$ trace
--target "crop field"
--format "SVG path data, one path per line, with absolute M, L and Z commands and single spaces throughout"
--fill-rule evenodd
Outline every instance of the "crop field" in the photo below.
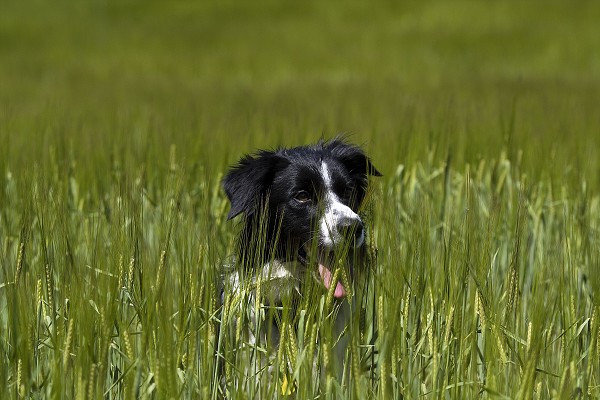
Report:
M 596 1 L 475 1 L 339 2 L 258 0 L 253 2 L 8 0 L 0 8 L 0 399 L 155 399 L 284 398 L 309 399 L 600 399 L 600 4 Z M 350 341 L 343 376 L 332 367 L 331 295 L 315 291 L 298 305 L 297 316 L 279 321 L 285 336 L 279 349 L 248 342 L 238 321 L 246 310 L 231 303 L 248 300 L 244 292 L 229 294 L 220 305 L 221 268 L 233 254 L 239 220 L 226 221 L 229 205 L 220 183 L 224 173 L 240 156 L 257 149 L 306 144 L 341 134 L 364 148 L 383 177 L 373 178 L 363 217 L 368 221 L 368 266 L 353 291 L 357 306 L 346 330 Z

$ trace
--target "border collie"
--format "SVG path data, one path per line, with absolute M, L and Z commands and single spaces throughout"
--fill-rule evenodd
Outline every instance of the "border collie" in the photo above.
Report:
M 243 214 L 242 226 L 235 261 L 225 274 L 224 283 L 233 295 L 259 281 L 270 283 L 262 287 L 260 303 L 279 306 L 292 296 L 304 296 L 306 280 L 314 282 L 335 301 L 348 304 L 348 311 L 339 312 L 335 324 L 343 329 L 351 311 L 350 302 L 346 300 L 351 290 L 351 280 L 365 253 L 365 228 L 359 210 L 367 192 L 368 176 L 382 176 L 361 148 L 339 138 L 329 141 L 321 141 L 314 145 L 278 149 L 271 151 L 262 150 L 252 155 L 246 155 L 230 168 L 222 183 L 231 205 L 228 220 Z M 260 332 L 276 347 L 279 342 L 280 328 L 272 318 L 269 328 Z M 342 253 L 347 261 L 344 268 L 335 268 Z M 249 334 L 252 343 L 257 339 L 256 332 Z M 251 319 L 256 317 L 252 312 Z

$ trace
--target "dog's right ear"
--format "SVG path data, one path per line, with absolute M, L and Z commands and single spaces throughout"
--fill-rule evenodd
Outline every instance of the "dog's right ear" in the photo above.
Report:
M 268 190 L 272 183 L 276 171 L 283 169 L 289 164 L 288 160 L 271 151 L 262 151 L 254 156 L 248 155 L 244 156 L 237 164 L 230 168 L 227 174 L 222 181 L 223 187 L 231 203 L 231 207 L 227 217 L 228 220 L 240 214 L 245 213 L 247 217 L 253 215 L 261 201 L 265 197 Z

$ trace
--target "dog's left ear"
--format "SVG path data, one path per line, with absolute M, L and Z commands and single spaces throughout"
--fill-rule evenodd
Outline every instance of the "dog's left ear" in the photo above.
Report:
M 232 167 L 224 178 L 222 182 L 225 191 L 231 203 L 231 207 L 227 217 L 228 220 L 240 214 L 245 213 L 247 217 L 253 215 L 259 205 L 266 196 L 268 190 L 271 185 L 276 171 L 285 168 L 289 162 L 284 158 L 271 151 L 262 151 L 254 156 L 248 155 L 239 160 L 237 164 Z
M 347 169 L 350 174 L 354 175 L 356 174 L 364 176 L 369 175 L 379 177 L 383 175 L 375 168 L 368 156 L 364 153 L 362 149 L 356 146 L 350 145 L 341 140 L 336 139 L 328 144 L 329 147 L 333 155 L 337 157 Z

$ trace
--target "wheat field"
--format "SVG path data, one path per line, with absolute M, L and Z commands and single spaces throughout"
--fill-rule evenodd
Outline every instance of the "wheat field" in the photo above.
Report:
M 583 399 L 600 397 L 600 342 L 598 296 L 600 285 L 600 55 L 600 7 L 595 1 L 395 2 L 217 2 L 101 1 L 79 2 L 6 1 L 0 14 L 0 377 L 0 398 L 22 399 L 318 398 L 393 399 Z M 366 149 L 383 178 L 373 179 L 365 216 L 368 221 L 369 268 L 354 295 L 360 302 L 346 330 L 350 338 L 345 375 L 335 375 L 332 365 L 331 302 L 326 293 L 315 293 L 300 304 L 298 316 L 281 321 L 286 338 L 278 350 L 248 343 L 236 321 L 245 309 L 220 300 L 221 268 L 232 254 L 239 221 L 225 221 L 229 205 L 219 183 L 229 164 L 255 149 L 306 144 L 341 133 Z M 268 369 L 255 360 L 270 351 Z M 237 293 L 240 304 L 249 299 L 245 293 Z

